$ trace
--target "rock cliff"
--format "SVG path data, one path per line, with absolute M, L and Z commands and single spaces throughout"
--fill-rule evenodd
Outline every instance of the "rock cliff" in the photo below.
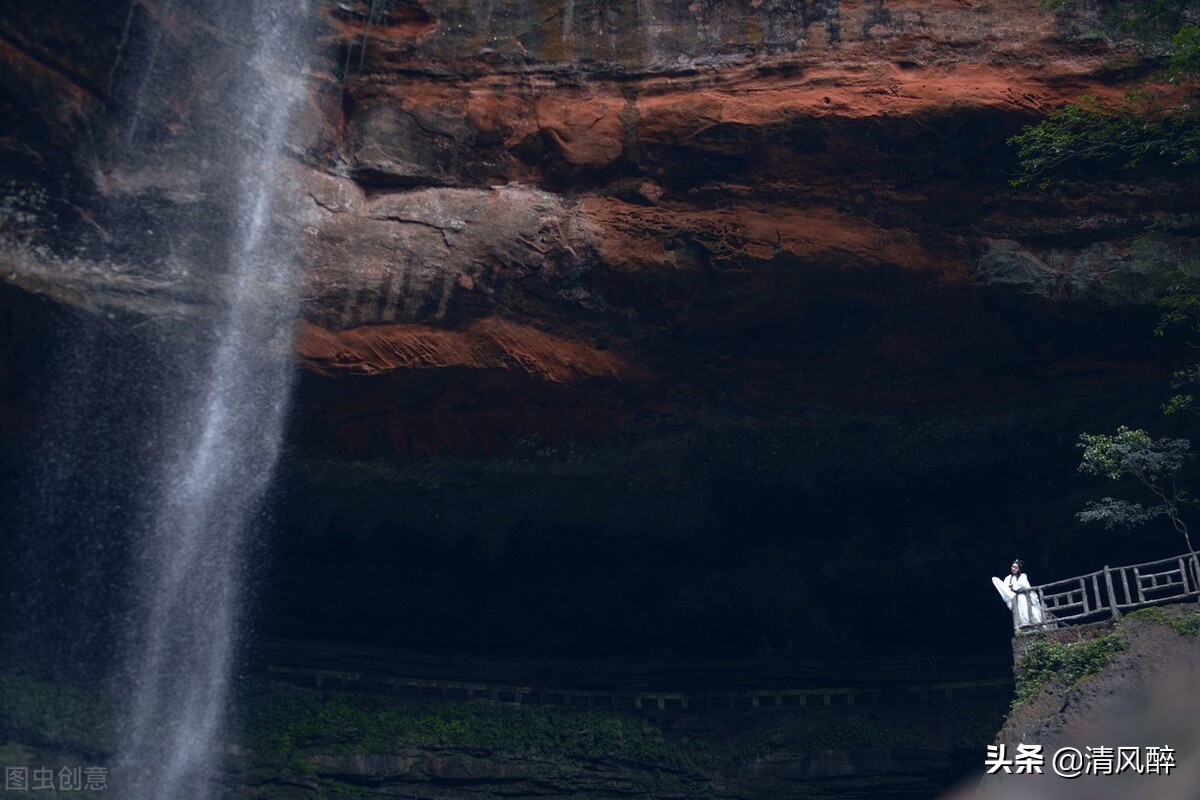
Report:
M 1196 669 L 1200 661 L 1199 617 L 1193 603 L 1136 612 L 1106 632 L 1118 650 L 1078 681 L 1064 674 L 1049 679 L 1023 703 L 1016 705 L 996 738 L 1013 755 L 1018 744 L 1041 746 L 1046 761 L 1041 774 L 1020 774 L 1000 768 L 984 779 L 978 790 L 952 796 L 993 798 L 1026 797 L 1065 798 L 1188 797 L 1200 778 L 1200 743 L 1194 722 L 1196 711 Z M 1062 748 L 1074 748 L 1082 755 L 1076 766 L 1065 760 L 1056 767 L 1052 757 Z M 1146 754 L 1149 747 L 1161 754 L 1167 749 L 1168 767 L 1163 759 Z M 1129 759 L 1123 768 L 1116 754 L 1123 747 Z M 1088 641 L 1081 636 L 1068 647 L 1085 648 Z M 1018 674 L 1028 663 L 1017 657 Z M 1068 642 L 1077 637 L 1061 637 Z
M 1164 264 L 1185 253 L 1195 232 L 1196 184 L 1171 173 L 1072 176 L 1051 192 L 1008 185 L 1015 166 L 1005 138 L 1079 94 L 1114 95 L 1141 73 L 1089 3 L 1056 16 L 1029 0 L 487 0 L 314 2 L 312 25 L 323 54 L 308 76 L 312 130 L 292 140 L 295 168 L 310 198 L 304 305 L 294 349 L 303 374 L 282 488 L 280 573 L 267 593 L 280 627 L 456 647 L 740 649 L 851 645 L 870 638 L 992 640 L 976 621 L 993 603 L 985 579 L 1020 551 L 1046 572 L 1077 572 L 1071 559 L 1093 547 L 1070 518 L 1081 488 L 1070 479 L 1075 433 L 1152 414 L 1172 359 L 1148 338 Z M 43 418 L 48 335 L 70 317 L 116 351 L 153 334 L 157 319 L 211 313 L 212 287 L 177 254 L 190 248 L 161 227 L 171 209 L 206 214 L 215 165 L 173 160 L 172 141 L 210 123 L 224 75 L 195 74 L 193 96 L 161 96 L 151 87 L 128 103 L 118 88 L 147 52 L 167 64 L 191 47 L 219 47 L 197 4 L 153 1 L 35 4 L 1 0 L 0 240 L 1 406 L 7 421 Z M 116 169 L 107 157 L 132 114 L 157 137 L 131 168 Z M 23 422 L 2 426 L 9 465 L 24 459 Z M 900 598 L 864 599 L 899 581 L 908 587 Z

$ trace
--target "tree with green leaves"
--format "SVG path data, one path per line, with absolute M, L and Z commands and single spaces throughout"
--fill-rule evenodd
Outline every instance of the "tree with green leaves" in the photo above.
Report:
M 1130 71 L 1145 76 L 1118 100 L 1112 102 L 1093 95 L 1084 96 L 1035 125 L 1028 126 L 1008 141 L 1015 148 L 1021 169 L 1013 184 L 1047 187 L 1053 178 L 1077 168 L 1102 169 L 1109 168 L 1134 169 L 1154 164 L 1181 167 L 1200 165 L 1200 0 L 1092 0 L 1103 8 L 1107 37 L 1136 41 L 1137 58 Z M 1180 475 L 1192 455 L 1188 439 L 1150 436 L 1145 430 L 1122 427 L 1114 435 L 1081 433 L 1081 473 L 1137 484 L 1149 501 L 1143 503 L 1109 497 L 1088 504 L 1077 516 L 1080 521 L 1134 527 L 1164 516 L 1184 538 L 1189 553 L 1194 551 L 1181 509 L 1200 504 L 1179 486 Z M 1200 334 L 1200 269 L 1194 264 L 1173 265 L 1173 283 L 1159 304 L 1164 313 L 1154 333 L 1161 335 L 1169 328 L 1183 327 Z M 1188 389 L 1200 384 L 1200 365 L 1176 371 L 1171 385 L 1178 393 L 1165 404 L 1163 411 L 1200 414 L 1200 406 Z M 1039 0 L 1039 5 L 1063 14 L 1074 13 L 1078 0 Z
M 1200 334 L 1200 263 L 1191 262 L 1176 266 L 1173 271 L 1174 280 L 1159 301 L 1159 306 L 1163 312 L 1158 325 L 1155 329 L 1155 335 L 1163 336 L 1168 328 L 1183 329 L 1190 338 Z M 1172 375 L 1170 385 L 1175 392 L 1162 407 L 1163 412 L 1169 415 L 1178 413 L 1192 416 L 1196 420 L 1200 420 L 1200 405 L 1197 401 L 1195 392 L 1200 385 L 1200 365 L 1194 364 L 1175 371 Z M 1194 341 L 1188 341 L 1194 349 L 1198 346 Z
M 1131 477 L 1153 500 L 1148 504 L 1106 497 L 1099 501 L 1090 503 L 1076 517 L 1084 522 L 1103 522 L 1107 529 L 1115 526 L 1136 527 L 1159 517 L 1166 517 L 1176 531 L 1183 535 L 1189 553 L 1194 552 L 1190 539 L 1188 527 L 1180 513 L 1181 506 L 1200 505 L 1178 486 L 1178 478 L 1185 465 L 1193 457 L 1188 439 L 1163 437 L 1156 439 L 1143 430 L 1121 426 L 1115 435 L 1081 433 L 1079 445 L 1084 450 L 1079 470 L 1086 474 L 1105 477 L 1115 481 Z
M 1111 39 L 1133 39 L 1137 44 L 1138 57 L 1134 69 L 1149 75 L 1133 87 L 1118 101 L 1109 101 L 1093 95 L 1084 96 L 1035 125 L 1029 126 L 1010 139 L 1020 161 L 1020 172 L 1012 183 L 1047 186 L 1054 176 L 1075 167 L 1110 167 L 1133 168 L 1152 162 L 1177 166 L 1200 165 L 1200 0 L 1097 0 L 1105 9 L 1105 34 Z M 1040 0 L 1040 5 L 1060 13 L 1071 13 L 1076 0 Z

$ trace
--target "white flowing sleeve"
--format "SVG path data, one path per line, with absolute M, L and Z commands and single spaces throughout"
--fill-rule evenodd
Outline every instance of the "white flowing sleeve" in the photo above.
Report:
M 994 586 L 1008 608 L 1011 609 L 1014 596 L 1014 592 L 1009 587 L 1004 579 L 997 577 L 993 577 L 992 580 Z

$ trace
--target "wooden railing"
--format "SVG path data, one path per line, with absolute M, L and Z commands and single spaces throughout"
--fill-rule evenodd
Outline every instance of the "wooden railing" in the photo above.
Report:
M 764 708 L 855 706 L 874 704 L 957 701 L 970 696 L 1009 695 L 1014 681 L 1010 662 L 994 653 L 954 657 L 883 650 L 845 658 L 777 656 L 742 660 L 711 659 L 659 660 L 631 657 L 576 659 L 513 658 L 416 653 L 388 647 L 264 638 L 256 641 L 247 666 L 267 679 L 308 688 L 470 701 L 479 700 L 516 704 L 674 713 L 739 713 Z
M 774 707 L 851 706 L 867 704 L 951 701 L 977 695 L 1007 693 L 1012 689 L 1012 676 L 953 681 L 809 688 L 768 688 L 753 690 L 706 691 L 702 690 L 682 691 L 652 690 L 639 691 L 551 688 L 391 676 L 284 665 L 266 665 L 268 679 L 305 687 L 456 700 L 483 700 L 522 705 L 553 705 L 565 708 L 677 712 L 733 712 Z
M 1119 617 L 1122 612 L 1148 606 L 1200 597 L 1200 553 L 1188 553 L 1175 557 L 1142 564 L 1113 568 L 1107 567 L 1089 574 L 1018 591 L 1012 606 L 1015 633 L 1019 635 L 1061 626 L 1084 623 Z M 1036 611 L 1030 613 L 1034 603 L 1039 603 L 1043 613 L 1039 622 Z

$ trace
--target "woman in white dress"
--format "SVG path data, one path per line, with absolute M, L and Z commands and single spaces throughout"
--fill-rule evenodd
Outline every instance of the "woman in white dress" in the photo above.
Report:
M 1020 629 L 1027 626 L 1044 624 L 1044 614 L 1038 594 L 1033 591 L 1027 576 L 1023 571 L 1024 562 L 1017 558 L 1010 567 L 1010 575 L 1003 579 L 996 577 L 992 579 L 994 586 L 1011 611 L 1015 601 L 1017 606 L 1014 616 L 1014 622 Z

